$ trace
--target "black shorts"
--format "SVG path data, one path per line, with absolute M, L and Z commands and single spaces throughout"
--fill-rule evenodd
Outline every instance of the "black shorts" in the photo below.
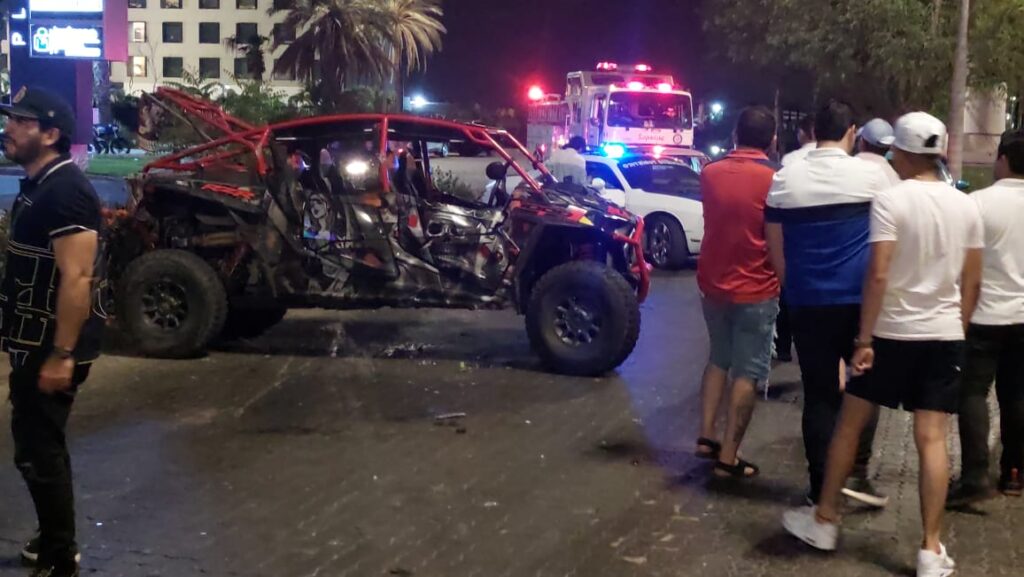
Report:
M 845 392 L 878 405 L 896 409 L 902 406 L 906 411 L 925 410 L 956 414 L 959 405 L 962 368 L 964 364 L 965 346 L 963 341 L 900 341 L 876 338 L 874 342 L 875 356 L 873 368 L 862 376 L 851 379 Z

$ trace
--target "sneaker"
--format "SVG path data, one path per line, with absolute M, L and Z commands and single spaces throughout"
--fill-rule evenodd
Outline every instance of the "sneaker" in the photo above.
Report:
M 1015 468 L 1010 471 L 1009 475 L 1005 476 L 1000 480 L 999 489 L 1004 495 L 1012 497 L 1022 497 L 1022 482 L 1019 470 Z
M 21 558 L 27 563 L 33 565 L 38 562 L 39 550 L 39 535 L 38 530 L 29 541 L 24 546 L 21 552 Z M 81 559 L 81 552 L 76 552 L 74 559 L 76 563 L 80 563 Z
M 882 494 L 874 488 L 871 482 L 865 479 L 851 479 L 842 490 L 842 494 L 849 498 L 856 500 L 876 508 L 882 508 L 888 505 L 889 501 L 889 497 Z
M 817 507 L 806 507 L 785 512 L 783 516 L 783 526 L 790 534 L 811 546 L 817 549 L 825 551 L 835 551 L 837 544 L 839 528 L 836 523 L 820 523 L 816 517 Z
M 961 481 L 954 484 L 947 497 L 946 507 L 949 509 L 954 509 L 963 507 L 989 499 L 995 496 L 995 492 L 989 487 L 970 484 L 965 484 Z
M 50 564 L 38 567 L 31 573 L 30 577 L 79 577 L 80 573 L 77 561 L 58 564 Z
M 917 577 L 947 577 L 954 574 L 955 570 L 955 562 L 948 555 L 945 546 L 940 544 L 941 553 L 937 554 L 929 550 L 920 550 L 918 554 L 917 569 Z

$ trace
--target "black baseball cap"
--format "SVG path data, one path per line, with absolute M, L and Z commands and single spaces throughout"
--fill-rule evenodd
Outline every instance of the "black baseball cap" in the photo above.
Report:
M 12 104 L 0 106 L 0 114 L 13 117 L 37 120 L 43 129 L 57 128 L 62 134 L 72 139 L 75 131 L 75 116 L 71 108 L 63 98 L 45 90 L 24 86 L 12 97 Z

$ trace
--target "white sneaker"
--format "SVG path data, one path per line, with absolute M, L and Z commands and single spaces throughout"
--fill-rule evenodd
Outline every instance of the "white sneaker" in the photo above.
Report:
M 795 509 L 785 512 L 783 516 L 783 526 L 790 534 L 811 546 L 817 549 L 825 551 L 834 551 L 837 546 L 839 527 L 834 523 L 819 523 L 816 518 L 816 507 L 807 506 L 803 508 Z
M 955 574 L 955 562 L 948 555 L 945 546 L 940 544 L 941 554 L 937 554 L 929 550 L 920 550 L 918 555 L 917 568 L 917 577 L 947 577 Z

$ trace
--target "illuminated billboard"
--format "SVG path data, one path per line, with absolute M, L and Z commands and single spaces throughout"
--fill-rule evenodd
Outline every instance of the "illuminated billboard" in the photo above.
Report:
M 28 0 L 28 28 L 29 36 L 25 39 L 31 57 L 43 58 L 99 60 L 104 58 L 103 25 L 103 12 L 105 0 Z

